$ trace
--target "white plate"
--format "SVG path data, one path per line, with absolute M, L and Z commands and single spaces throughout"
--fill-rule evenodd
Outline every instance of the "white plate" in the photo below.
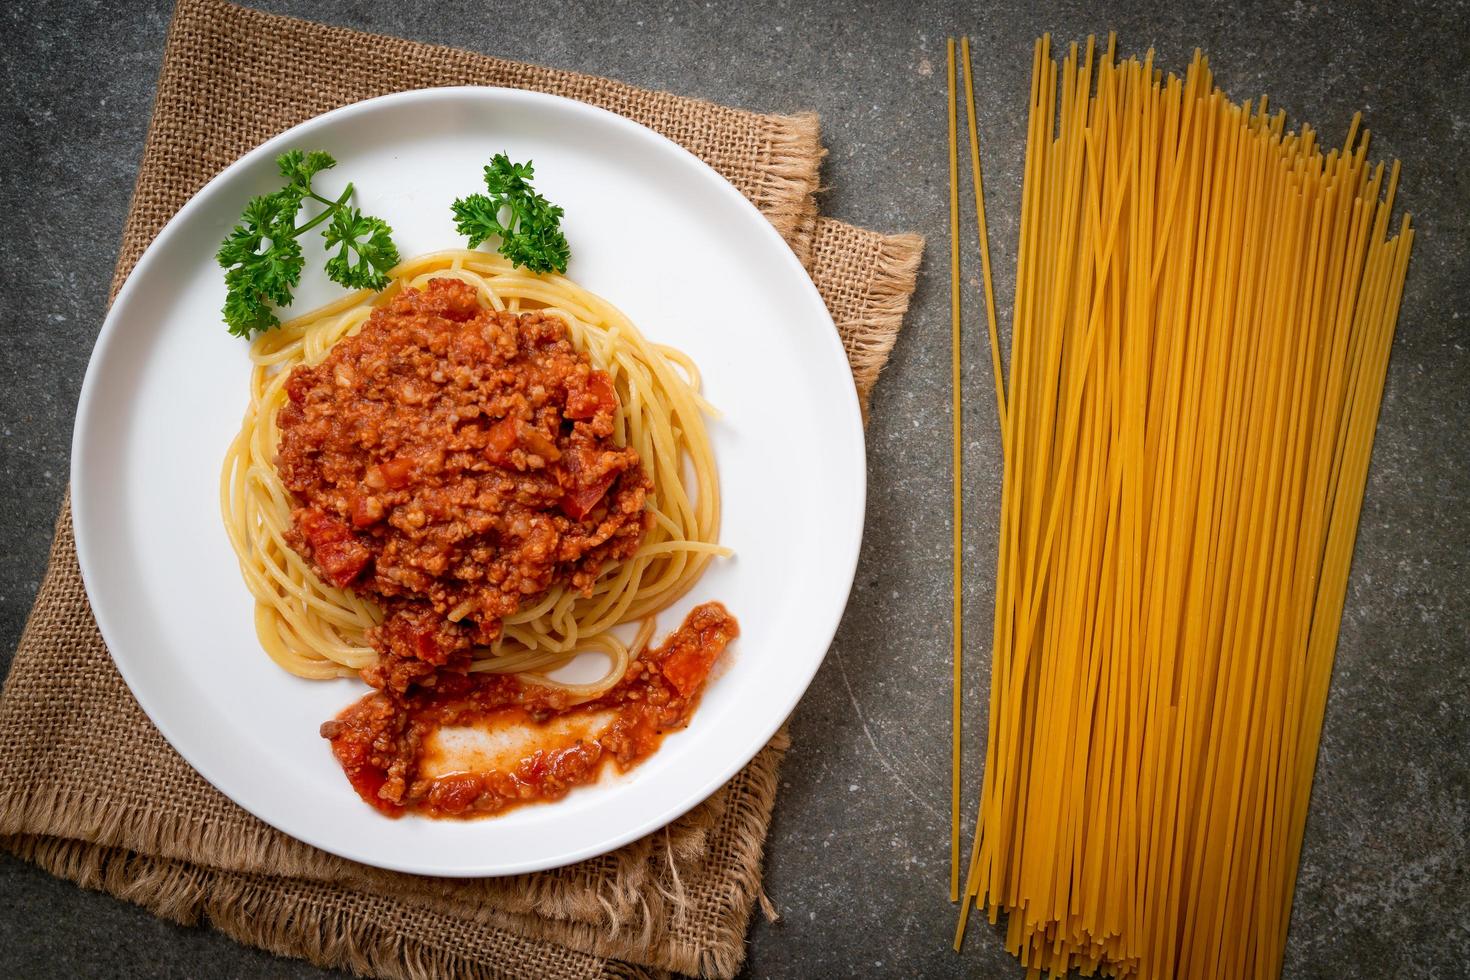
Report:
M 72 455 L 73 513 L 80 564 L 97 622 L 121 674 L 159 730 L 198 772 L 245 809 L 293 837 L 350 859 L 390 869 L 445 876 L 503 875 L 560 866 L 611 850 L 664 825 L 708 796 L 753 757 L 792 710 L 820 664 L 845 606 L 858 555 L 866 492 L 863 439 L 853 382 L 833 324 L 814 286 L 777 233 L 733 187 L 677 144 L 614 114 L 561 98 L 497 88 L 446 88 L 387 96 L 333 111 L 272 139 L 225 170 L 180 210 L 139 261 L 104 323 L 82 387 Z M 273 158 L 288 148 L 328 150 L 340 163 L 316 181 L 332 197 L 351 179 L 363 211 L 385 217 L 404 257 L 464 244 L 453 228 L 450 201 L 482 189 L 481 170 L 495 151 L 535 161 L 537 189 L 566 208 L 572 278 L 622 307 L 650 338 L 687 350 L 704 371 L 706 396 L 726 414 L 711 425 L 725 505 L 721 539 L 738 557 L 714 563 L 690 596 L 659 619 L 662 635 L 696 602 L 719 598 L 738 617 L 743 631 L 689 726 L 633 772 L 572 793 L 564 800 L 471 822 L 384 818 L 356 798 L 317 727 L 366 690 L 358 681 L 302 681 L 277 668 L 256 643 L 248 596 L 219 518 L 217 484 L 221 460 L 246 405 L 249 368 L 244 342 L 229 336 L 218 315 L 225 290 L 212 254 L 250 196 L 279 187 Z M 338 295 L 312 250 L 293 310 L 299 313 Z

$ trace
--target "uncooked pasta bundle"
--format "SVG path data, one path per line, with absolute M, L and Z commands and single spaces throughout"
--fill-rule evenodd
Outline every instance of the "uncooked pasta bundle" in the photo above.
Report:
M 1368 137 L 1356 118 L 1342 146 L 1327 148 L 1309 126 L 1292 132 L 1265 101 L 1233 103 L 1215 86 L 1207 60 L 1198 53 L 1182 78 L 1155 70 L 1151 53 L 1141 60 L 1073 44 L 1058 70 L 1047 37 L 1036 44 L 1004 428 L 1004 476 L 984 785 L 961 903 L 1006 918 L 1006 945 L 1033 971 L 1145 977 L 1276 977 L 1280 968 L 1328 686 L 1387 363 L 1413 237 L 1407 218 L 1389 233 L 1398 169 L 1366 162 Z

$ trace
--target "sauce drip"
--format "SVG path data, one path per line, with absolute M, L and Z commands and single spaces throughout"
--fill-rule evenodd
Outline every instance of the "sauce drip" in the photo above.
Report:
M 697 706 L 713 664 L 740 628 L 722 604 L 712 601 L 694 608 L 680 627 L 660 645 L 641 653 L 618 684 L 594 700 L 573 704 L 565 691 L 524 682 L 513 675 L 440 673 L 434 686 L 373 691 L 320 729 L 354 788 L 365 801 L 391 817 L 411 812 L 433 817 L 491 816 L 521 804 L 561 799 L 573 788 L 597 781 L 609 765 L 624 773 L 651 755 L 668 732 L 685 727 Z

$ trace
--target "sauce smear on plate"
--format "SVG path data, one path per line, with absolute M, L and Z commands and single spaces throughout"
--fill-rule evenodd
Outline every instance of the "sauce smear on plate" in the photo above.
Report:
M 574 787 L 597 781 L 610 761 L 622 773 L 654 753 L 666 732 L 684 727 L 697 706 L 712 664 L 739 630 L 737 622 L 719 602 L 698 605 L 665 641 L 634 659 L 620 683 L 593 700 L 575 704 L 565 692 L 524 682 L 513 675 L 442 673 L 433 687 L 373 691 L 320 729 L 356 791 L 367 802 L 391 817 L 410 812 L 433 817 L 467 817 L 493 815 L 520 804 L 560 799 Z

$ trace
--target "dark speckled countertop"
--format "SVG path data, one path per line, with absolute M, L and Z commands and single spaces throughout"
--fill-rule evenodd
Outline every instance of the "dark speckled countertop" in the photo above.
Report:
M 855 590 L 832 652 L 797 712 L 769 847 L 767 890 L 784 917 L 752 929 L 748 976 L 1021 976 L 992 933 L 973 929 L 963 959 L 948 951 L 953 912 L 943 893 L 947 856 L 949 472 L 944 36 L 972 33 L 999 297 L 1010 296 L 1031 42 L 1044 29 L 1065 40 L 1117 28 L 1124 51 L 1156 46 L 1163 66 L 1182 70 L 1196 44 L 1210 52 L 1220 83 L 1238 98 L 1261 93 L 1334 138 L 1361 106 L 1380 154 L 1404 159 L 1401 197 L 1420 227 L 1390 369 L 1338 652 L 1287 951 L 1286 977 L 1444 979 L 1470 976 L 1470 480 L 1470 235 L 1470 84 L 1470 9 L 1463 3 L 1229 5 L 1080 3 L 745 3 L 738 14 L 708 2 L 528 5 L 490 0 L 418 5 L 364 0 L 268 0 L 260 6 L 325 21 L 593 73 L 763 111 L 817 110 L 827 147 L 825 213 L 879 230 L 923 232 L 931 246 L 906 329 L 875 395 L 869 439 L 870 510 Z M 38 585 L 65 483 L 75 399 L 98 326 L 145 133 L 169 15 L 169 0 L 117 3 L 56 0 L 4 4 L 0 142 L 0 475 L 0 664 L 7 665 Z M 205 928 L 181 928 L 7 858 L 0 859 L 0 976 L 309 977 L 322 971 L 235 944 Z M 986 636 L 999 494 L 999 446 L 990 402 L 967 400 L 968 629 Z M 968 722 L 980 723 L 988 682 L 978 665 L 967 675 Z M 987 392 L 989 369 L 977 331 L 965 370 Z M 969 662 L 988 659 L 976 641 Z

